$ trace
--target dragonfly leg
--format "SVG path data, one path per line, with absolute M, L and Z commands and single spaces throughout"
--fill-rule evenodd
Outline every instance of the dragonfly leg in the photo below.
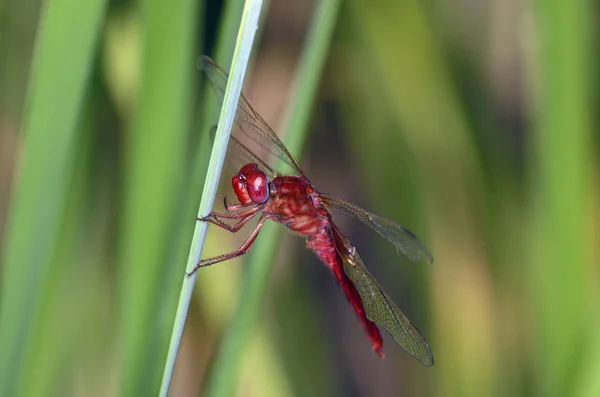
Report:
M 255 217 L 258 211 L 257 209 L 253 209 L 244 213 L 223 216 L 226 214 L 211 213 L 207 216 L 202 218 L 197 218 L 198 220 L 211 223 L 217 226 L 227 230 L 234 233 L 236 232 L 249 221 Z M 239 219 L 239 221 L 232 225 L 229 225 L 220 218 L 229 219 Z
M 188 277 L 195 273 L 199 268 L 208 266 L 228 260 L 244 255 L 248 253 L 252 247 L 260 231 L 263 226 L 265 221 L 270 217 L 263 215 L 253 231 L 248 238 L 242 245 L 239 249 L 233 252 L 201 260 L 190 272 L 186 274 Z
M 257 205 L 253 203 L 243 204 L 232 204 L 227 201 L 226 202 L 226 197 L 225 200 L 225 207 L 228 212 L 241 210 L 242 209 L 248 208 L 252 206 Z
M 217 196 L 224 199 L 223 200 L 224 206 L 227 212 L 237 211 L 243 209 L 254 206 L 255 204 L 251 202 L 250 203 L 242 204 L 232 204 L 232 203 L 228 201 L 227 196 L 222 195 L 218 194 Z
M 220 194 L 216 194 L 216 197 L 218 197 L 222 199 L 223 199 L 225 206 L 226 209 L 228 207 L 228 203 L 229 203 L 227 199 L 227 196 Z
M 233 214 L 227 213 L 210 212 L 207 216 L 201 218 L 197 217 L 196 219 L 200 221 L 210 221 L 210 219 L 214 217 L 226 219 L 239 219 L 244 218 L 249 215 L 254 214 L 262 209 L 262 206 L 256 206 L 245 211 L 239 212 Z
M 248 204 L 245 205 L 241 204 L 235 205 L 229 202 L 226 196 L 219 194 L 217 194 L 218 197 L 223 199 L 224 206 L 227 212 L 229 212 L 248 207 Z M 254 203 L 250 203 L 251 206 Z

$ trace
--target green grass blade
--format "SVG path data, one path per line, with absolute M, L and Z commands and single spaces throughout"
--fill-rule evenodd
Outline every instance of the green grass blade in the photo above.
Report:
M 229 326 L 207 387 L 206 395 L 214 397 L 229 396 L 234 395 L 240 371 L 240 365 L 246 344 L 259 318 L 265 291 L 272 271 L 274 258 L 279 245 L 280 225 L 266 224 L 262 230 L 260 237 L 249 256 L 246 275 L 244 277 L 244 287 L 240 295 L 236 312 Z M 337 20 L 339 0 L 325 1 L 319 3 L 309 34 L 307 45 L 303 54 L 295 83 L 294 96 L 290 103 L 290 111 L 286 125 L 289 132 L 285 137 L 285 144 L 291 152 L 297 155 L 301 153 L 306 139 L 308 120 L 330 43 L 333 30 Z
M 89 160 L 93 149 L 91 135 L 93 128 L 91 113 L 89 95 L 86 95 L 86 110 L 82 112 L 83 122 L 77 126 L 80 133 L 78 137 L 71 181 L 66 188 L 66 207 L 68 211 L 63 211 L 55 247 L 47 276 L 41 294 L 41 313 L 32 332 L 28 354 L 24 361 L 24 373 L 28 374 L 27 381 L 22 383 L 22 395 L 29 397 L 46 396 L 58 394 L 64 387 L 64 379 L 71 374 L 74 367 L 83 372 L 78 364 L 86 359 L 84 343 L 81 334 L 81 327 L 90 311 L 90 295 L 94 291 L 98 281 L 89 270 L 95 268 L 93 262 L 96 256 L 90 256 L 90 245 L 86 244 L 88 236 L 103 226 L 88 219 L 93 199 L 89 186 L 90 174 Z
M 440 314 L 454 311 L 458 302 L 455 291 L 462 283 L 461 276 L 470 271 L 488 276 L 484 261 L 465 261 L 462 252 L 484 252 L 484 247 L 471 237 L 480 234 L 481 202 L 484 193 L 481 167 L 472 132 L 459 96 L 454 86 L 441 43 L 420 1 L 406 0 L 392 3 L 383 1 L 367 2 L 352 1 L 358 30 L 366 44 L 369 57 L 356 57 L 356 62 L 347 62 L 360 80 L 357 84 L 376 86 L 379 106 L 362 97 L 360 102 L 368 102 L 371 112 L 389 111 L 395 120 L 387 120 L 379 115 L 381 126 L 394 121 L 389 132 L 381 129 L 359 130 L 355 146 L 363 158 L 371 157 L 375 161 L 360 164 L 364 174 L 382 179 L 367 190 L 381 205 L 387 202 L 391 211 L 401 210 L 416 214 L 423 210 L 414 220 L 422 220 L 430 232 L 429 237 L 417 231 L 433 252 L 436 264 L 428 269 L 434 322 L 439 332 L 426 325 L 423 328 L 437 361 L 433 374 L 445 374 L 436 378 L 439 388 L 449 395 L 490 395 L 495 386 L 495 372 L 493 328 L 481 322 L 481 342 L 476 349 L 462 335 L 470 330 L 465 320 L 459 316 L 450 322 Z M 480 305 L 469 314 L 474 318 L 487 315 L 492 306 Z M 482 291 L 464 289 L 469 300 L 483 301 Z M 412 209 L 389 202 L 405 196 Z M 393 162 L 393 151 L 403 159 Z M 446 244 L 448 236 L 452 236 L 452 244 Z M 399 189 L 415 190 L 407 194 Z M 472 267 L 465 271 L 467 263 Z M 360 79 L 365 75 L 373 78 Z
M 550 397 L 570 395 L 583 353 L 584 341 L 589 327 L 587 299 L 590 295 L 589 273 L 590 265 L 586 256 L 589 244 L 586 199 L 589 193 L 590 163 L 590 104 L 588 67 L 590 45 L 589 2 L 582 0 L 567 1 L 536 1 L 536 23 L 540 42 L 537 62 L 539 74 L 537 97 L 538 101 L 535 142 L 535 162 L 533 178 L 535 218 L 532 237 L 535 244 L 534 263 L 534 299 L 537 328 L 537 362 L 539 394 Z
M 77 126 L 107 2 L 103 0 L 93 0 L 82 2 L 74 0 L 44 2 L 43 17 L 38 34 L 28 93 L 28 104 L 24 125 L 24 143 L 18 170 L 19 174 L 13 195 L 4 245 L 2 288 L 2 307 L 0 315 L 0 394 L 10 396 L 19 396 L 26 382 L 35 382 L 35 374 L 25 374 L 21 365 L 31 344 L 30 339 L 39 317 L 40 301 L 53 251 L 56 245 L 61 215 L 64 209 L 67 188 L 72 172 L 75 143 L 78 133 Z
M 199 217 L 209 213 L 212 209 L 232 127 L 255 35 L 262 6 L 262 0 L 251 0 L 247 2 L 243 13 L 232 63 L 231 71 L 218 124 L 215 140 L 210 159 L 201 201 L 198 212 Z M 167 395 L 181 339 L 197 272 L 193 276 L 184 278 L 176 315 L 160 391 L 161 396 Z M 191 271 L 199 261 L 208 226 L 205 222 L 198 222 L 195 229 L 186 270 Z
M 600 370 L 600 333 L 596 332 L 599 329 L 600 323 L 597 318 L 591 321 L 589 336 L 590 334 L 588 349 L 584 355 L 584 359 L 582 362 L 581 369 L 571 395 L 574 397 L 594 397 L 600 395 L 600 377 L 597 376 Z
M 341 0 L 321 0 L 318 4 L 308 32 L 304 51 L 300 60 L 293 87 L 294 95 L 291 99 L 282 129 L 285 133 L 287 147 L 295 153 L 301 153 L 305 141 L 308 125 L 310 121 L 315 98 L 320 84 L 323 69 L 327 60 L 334 29 L 337 23 Z
M 120 394 L 126 396 L 148 396 L 157 394 L 162 370 L 162 362 L 170 332 L 169 323 L 161 318 L 167 310 L 172 310 L 174 300 L 169 300 L 169 293 L 176 290 L 179 279 L 170 261 L 177 234 L 174 230 L 190 220 L 179 210 L 181 193 L 186 187 L 185 173 L 187 149 L 186 145 L 191 124 L 193 79 L 196 74 L 195 67 L 197 55 L 194 51 L 196 32 L 197 1 L 191 0 L 166 1 L 145 0 L 140 3 L 142 19 L 142 55 L 140 89 L 131 128 L 127 137 L 124 166 L 124 191 L 118 254 L 119 267 L 120 347 L 122 366 L 120 373 Z

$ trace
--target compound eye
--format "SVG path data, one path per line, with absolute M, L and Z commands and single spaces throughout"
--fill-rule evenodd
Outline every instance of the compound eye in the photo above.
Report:
M 266 202 L 269 196 L 269 190 L 268 179 L 265 173 L 258 169 L 259 168 L 255 168 L 246 173 L 246 185 L 248 194 L 250 198 L 253 202 L 258 204 Z
M 232 178 L 232 186 L 235 193 L 240 203 L 244 204 L 248 204 L 252 202 L 251 198 L 249 196 L 246 185 L 246 181 L 244 177 L 240 177 L 239 175 L 234 175 Z
M 259 170 L 257 164 L 253 163 L 249 163 L 245 165 L 239 170 L 238 175 L 245 177 L 250 173 L 253 171 L 258 170 Z

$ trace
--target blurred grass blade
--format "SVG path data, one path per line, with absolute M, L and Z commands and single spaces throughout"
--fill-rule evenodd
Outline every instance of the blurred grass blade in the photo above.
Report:
M 82 323 L 87 323 L 92 315 L 98 314 L 91 309 L 92 297 L 98 286 L 95 270 L 102 269 L 93 262 L 101 255 L 89 255 L 93 250 L 90 243 L 102 242 L 102 238 L 88 239 L 91 234 L 98 238 L 99 231 L 104 230 L 102 222 L 96 222 L 88 217 L 96 208 L 92 205 L 94 198 L 89 179 L 93 173 L 90 158 L 94 149 L 91 131 L 94 127 L 90 97 L 89 93 L 85 99 L 86 105 L 81 118 L 83 122 L 78 123 L 79 136 L 77 140 L 73 172 L 66 190 L 66 207 L 69 211 L 63 211 L 56 243 L 48 273 L 42 291 L 41 314 L 31 334 L 32 347 L 25 358 L 23 371 L 27 374 L 28 381 L 22 383 L 22 395 L 29 397 L 56 395 L 64 388 L 63 379 L 71 374 L 74 367 L 81 371 L 80 362 L 90 358 L 86 354 Z
M 536 4 L 536 24 L 539 41 L 539 48 L 537 61 L 539 76 L 538 85 L 534 163 L 532 179 L 535 221 L 532 231 L 535 244 L 534 263 L 534 299 L 537 327 L 537 362 L 539 395 L 551 397 L 570 395 L 582 356 L 585 338 L 589 327 L 587 300 L 590 295 L 590 267 L 586 253 L 590 251 L 587 246 L 591 240 L 588 236 L 586 199 L 589 193 L 590 136 L 589 53 L 590 19 L 587 0 L 566 1 L 538 0 Z
M 140 4 L 142 40 L 142 53 L 140 91 L 125 148 L 123 208 L 121 212 L 118 260 L 120 269 L 119 279 L 120 339 L 119 353 L 123 362 L 119 377 L 120 393 L 124 396 L 149 396 L 157 394 L 162 370 L 162 362 L 171 330 L 169 322 L 161 319 L 173 306 L 173 300 L 168 299 L 169 293 L 175 291 L 180 279 L 174 275 L 178 271 L 169 260 L 173 255 L 177 234 L 174 230 L 190 220 L 179 210 L 181 193 L 186 189 L 185 168 L 188 151 L 186 146 L 191 123 L 193 78 L 196 74 L 195 68 L 196 8 L 198 2 L 191 0 L 162 1 L 158 0 L 142 0 Z
M 325 64 L 328 58 L 332 37 L 337 23 L 341 0 L 319 0 L 308 33 L 293 85 L 293 95 L 288 106 L 282 129 L 285 133 L 286 145 L 293 153 L 302 153 L 314 104 L 320 84 Z
M 36 382 L 36 374 L 23 372 L 23 360 L 33 344 L 30 339 L 39 317 L 43 290 L 52 254 L 55 249 L 61 214 L 63 213 L 67 189 L 72 173 L 74 143 L 78 134 L 77 126 L 107 2 L 103 0 L 80 1 L 76 0 L 46 1 L 38 34 L 28 93 L 21 158 L 13 196 L 3 249 L 2 306 L 0 316 L 0 396 L 20 396 L 25 383 Z
M 227 147 L 247 67 L 262 6 L 262 0 L 249 0 L 246 4 L 242 17 L 237 41 L 234 53 L 230 77 L 227 86 L 219 120 L 213 148 L 210 159 L 201 201 L 198 212 L 199 217 L 203 216 L 212 210 Z M 182 335 L 195 280 L 198 273 L 190 277 L 183 277 L 183 283 L 172 333 L 160 391 L 161 396 L 167 395 Z M 205 222 L 198 222 L 194 233 L 186 270 L 191 271 L 199 261 L 208 226 Z
M 600 322 L 598 318 L 596 318 L 591 321 L 590 327 L 588 348 L 584 354 L 584 360 L 582 360 L 581 371 L 577 378 L 573 391 L 570 395 L 574 397 L 596 397 L 600 395 L 600 378 L 598 374 L 600 370 L 600 334 L 597 329 L 600 329 Z
M 246 266 L 243 289 L 240 295 L 236 312 L 228 328 L 208 382 L 206 395 L 213 397 L 232 396 L 237 386 L 244 349 L 258 321 L 264 295 L 272 269 L 280 235 L 280 226 L 267 223 L 263 228 L 259 239 L 250 254 Z M 302 152 L 307 133 L 307 127 L 323 68 L 326 60 L 333 31 L 336 24 L 340 0 L 324 0 L 319 3 L 311 26 L 294 85 L 293 97 L 289 106 L 288 119 L 285 123 L 288 132 L 284 141 L 291 152 L 297 156 Z
M 495 353 L 494 325 L 487 313 L 494 312 L 486 289 L 462 288 L 466 275 L 482 283 L 488 282 L 491 276 L 484 260 L 485 247 L 476 239 L 481 233 L 482 206 L 484 182 L 472 132 L 459 96 L 454 86 L 441 44 L 421 2 L 414 0 L 396 2 L 376 1 L 368 3 L 353 0 L 356 16 L 364 23 L 360 25 L 377 69 L 372 73 L 379 79 L 383 106 L 389 106 L 401 136 L 395 137 L 380 132 L 368 133 L 365 142 L 380 133 L 382 138 L 373 142 L 382 147 L 374 151 L 380 164 L 393 172 L 383 186 L 389 186 L 388 193 L 392 198 L 398 197 L 398 186 L 392 182 L 402 172 L 410 172 L 417 175 L 416 184 L 422 191 L 419 199 L 426 207 L 425 215 L 430 235 L 430 245 L 438 264 L 431 268 L 432 298 L 435 320 L 439 330 L 437 336 L 426 331 L 436 357 L 446 357 L 436 362 L 439 386 L 448 396 L 471 395 L 490 395 L 495 387 Z M 464 307 L 464 302 L 478 302 L 479 306 L 471 306 L 469 316 L 483 319 L 478 324 L 479 339 L 476 350 L 471 339 L 463 337 L 472 331 Z M 411 159 L 407 158 L 391 164 L 383 159 L 391 149 L 400 148 L 404 143 Z M 407 161 L 417 165 L 399 170 Z M 448 318 L 445 313 L 459 313 Z M 360 149 L 368 144 L 360 142 Z M 385 177 L 385 171 L 376 174 Z M 460 289 L 464 295 L 455 294 Z

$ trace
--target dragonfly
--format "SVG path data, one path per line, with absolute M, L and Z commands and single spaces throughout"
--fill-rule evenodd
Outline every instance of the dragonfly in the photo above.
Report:
M 250 251 L 266 221 L 278 222 L 305 238 L 307 247 L 328 267 L 339 284 L 363 328 L 374 352 L 383 359 L 383 340 L 378 326 L 386 330 L 405 351 L 425 366 L 433 366 L 434 360 L 430 347 L 424 336 L 394 303 L 370 273 L 355 247 L 334 222 L 332 213 L 337 212 L 360 220 L 396 247 L 397 251 L 412 260 L 424 259 L 432 264 L 433 256 L 413 233 L 401 225 L 367 211 L 335 195 L 321 192 L 314 187 L 299 164 L 268 124 L 252 107 L 245 97 L 241 94 L 235 118 L 235 134 L 231 135 L 227 156 L 233 153 L 241 167 L 231 180 L 232 187 L 239 203 L 232 204 L 224 197 L 225 213 L 212 212 L 196 220 L 210 223 L 231 232 L 236 232 L 253 219 L 258 219 L 257 224 L 243 244 L 233 252 L 201 260 L 187 275 L 191 275 L 201 268 L 242 256 Z M 201 67 L 218 98 L 223 99 L 228 77 L 227 73 L 206 55 L 201 61 Z M 285 162 L 292 171 L 288 174 L 278 174 L 235 135 L 248 139 Z

